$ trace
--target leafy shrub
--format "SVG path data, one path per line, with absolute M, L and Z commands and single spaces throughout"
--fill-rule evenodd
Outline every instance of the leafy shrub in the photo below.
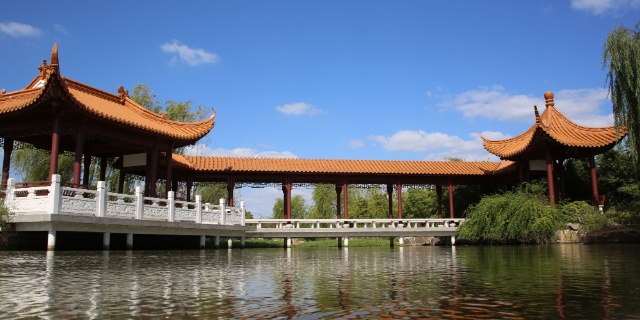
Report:
M 497 244 L 514 243 L 546 243 L 552 241 L 556 231 L 564 225 L 565 219 L 563 212 L 557 207 L 550 206 L 531 186 L 527 186 L 527 190 L 522 192 L 519 188 L 499 194 L 495 194 L 483 197 L 480 202 L 469 207 L 465 212 L 466 220 L 458 229 L 456 236 L 460 239 L 475 241 L 484 241 Z

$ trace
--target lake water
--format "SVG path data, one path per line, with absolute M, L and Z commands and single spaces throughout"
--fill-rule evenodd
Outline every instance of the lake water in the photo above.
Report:
M 194 319 L 247 318 L 311 319 L 328 318 L 358 319 L 363 318 L 416 318 L 437 317 L 461 319 L 476 318 L 546 318 L 607 319 L 640 318 L 640 245 L 593 245 L 568 244 L 543 246 L 469 247 L 342 248 L 247 249 L 192 251 L 132 251 L 0 252 L 0 318 L 190 318 Z

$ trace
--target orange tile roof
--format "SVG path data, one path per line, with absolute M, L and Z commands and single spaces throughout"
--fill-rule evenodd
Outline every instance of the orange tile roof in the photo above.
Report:
M 0 94 L 0 115 L 17 111 L 34 106 L 36 102 L 43 94 L 52 81 L 56 81 L 61 84 L 68 96 L 76 106 L 85 111 L 101 118 L 117 122 L 132 127 L 149 131 L 153 133 L 178 140 L 186 140 L 190 141 L 197 140 L 208 134 L 214 126 L 215 109 L 209 118 L 203 121 L 189 123 L 169 120 L 160 115 L 150 111 L 139 105 L 127 96 L 113 94 L 64 77 L 59 75 L 56 68 L 44 64 L 40 67 L 41 72 L 25 89 L 8 93 Z M 37 88 L 32 88 L 41 80 L 45 80 L 44 85 Z M 57 62 L 57 47 L 54 47 L 55 58 Z
M 503 159 L 507 159 L 511 157 L 515 156 L 524 151 L 533 143 L 534 139 L 537 134 L 544 134 L 562 145 L 570 147 L 595 148 L 603 147 L 614 144 L 625 136 L 627 132 L 625 128 L 618 136 L 615 126 L 597 128 L 581 126 L 570 120 L 557 109 L 553 102 L 553 93 L 549 92 L 544 94 L 547 99 L 547 107 L 541 116 L 535 108 L 536 119 L 536 123 L 525 132 L 515 137 L 502 140 L 489 140 L 480 135 L 484 142 L 484 148 L 493 154 Z
M 310 173 L 333 174 L 388 174 L 411 175 L 490 175 L 515 170 L 515 163 L 510 161 L 496 162 L 463 162 L 441 161 L 405 161 L 383 160 L 358 160 L 324 159 L 272 158 L 217 157 L 185 156 L 173 154 L 174 166 L 200 172 L 253 172 L 276 173 Z

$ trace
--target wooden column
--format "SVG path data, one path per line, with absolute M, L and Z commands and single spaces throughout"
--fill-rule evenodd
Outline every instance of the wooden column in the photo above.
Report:
M 177 179 L 173 179 L 171 185 L 172 186 L 171 190 L 175 192 L 177 195 L 178 189 L 178 181 Z
M 530 170 L 530 164 L 529 160 L 524 160 L 525 176 L 525 178 L 527 183 L 531 183 Z
M 454 208 L 453 195 L 454 187 L 450 179 L 449 181 L 448 189 L 449 193 L 449 202 L 450 214 L 450 218 L 454 218 Z
M 344 219 L 348 219 L 348 188 L 349 188 L 346 178 L 345 181 L 343 183 L 343 197 L 344 209 L 343 207 L 344 215 Z
M 192 176 L 188 176 L 187 179 L 187 189 L 186 193 L 187 201 L 191 201 L 191 190 L 193 186 L 193 178 Z
M 234 200 L 233 196 L 235 185 L 235 181 L 233 177 L 234 176 L 231 176 L 227 178 L 227 184 L 228 200 L 228 204 L 229 206 L 233 206 Z
M 291 199 L 292 183 L 291 178 L 287 178 L 286 185 L 286 194 L 285 196 L 286 200 L 285 204 L 286 214 L 287 219 L 291 219 L 292 218 L 291 211 Z
M 282 186 L 283 196 L 283 219 L 287 219 L 287 185 L 285 181 Z
M 560 184 L 562 196 L 562 200 L 566 200 L 566 190 L 565 186 L 564 167 L 564 159 L 559 161 L 559 167 L 558 165 L 559 171 Z
M 106 181 L 107 160 L 107 158 L 103 156 L 101 157 L 100 158 L 100 180 L 98 181 Z
M 56 113 L 54 117 L 52 128 L 52 138 L 51 155 L 50 168 L 49 181 L 51 178 L 51 176 L 58 173 L 59 144 L 60 140 L 60 115 Z M 54 101 L 53 106 L 57 105 L 57 102 Z
M 172 183 L 172 149 L 170 148 L 166 153 L 166 158 L 165 156 L 166 164 L 166 178 L 165 182 L 166 186 L 165 185 L 166 193 L 167 191 L 166 195 L 168 198 L 168 192 L 171 191 L 176 191 L 172 189 L 173 184 Z M 229 205 L 232 206 L 232 204 Z
M 522 190 L 524 190 L 525 175 L 524 170 L 524 161 L 520 160 L 519 162 L 518 160 L 519 178 L 519 180 L 521 187 Z
M 118 189 L 118 193 L 122 194 L 123 192 L 124 194 L 124 186 L 126 175 L 125 171 L 121 169 L 120 171 L 119 169 L 119 174 Z
M 149 184 L 149 197 L 157 197 L 157 173 L 158 151 L 158 142 L 156 141 L 151 151 L 150 160 L 151 160 L 150 167 L 149 181 L 146 182 Z
M 594 156 L 593 155 L 587 158 L 590 166 L 590 170 L 592 186 L 593 200 L 593 205 L 597 208 L 598 205 L 599 207 L 599 196 L 598 191 L 597 178 L 595 162 Z
M 398 219 L 402 219 L 402 184 L 398 183 L 396 186 L 397 192 L 398 214 Z
M 546 150 L 546 157 L 547 175 L 548 179 L 549 195 L 549 200 L 552 205 L 556 205 L 555 196 L 555 187 L 554 183 L 553 164 L 553 157 L 550 150 Z
M 437 184 L 436 187 L 437 199 L 438 205 L 437 203 L 438 209 L 438 218 L 441 219 L 442 219 L 442 186 L 441 184 Z
M 4 153 L 3 158 L 2 177 L 0 186 L 5 187 L 8 182 L 10 171 L 10 164 L 11 156 L 13 149 L 14 139 L 10 138 L 5 138 L 3 148 Z
M 335 186 L 336 194 L 336 199 L 337 219 L 341 219 L 341 203 L 342 201 L 341 196 L 342 190 L 342 186 L 338 185 Z
M 389 213 L 389 219 L 393 219 L 393 188 L 392 184 L 387 184 L 388 203 Z
M 84 161 L 83 168 L 84 166 L 83 175 L 83 182 L 82 184 L 87 186 L 89 185 L 89 181 L 91 168 L 91 161 L 92 159 L 90 155 L 89 154 L 85 154 L 84 157 Z
M 81 184 L 81 174 L 82 160 L 83 154 L 82 152 L 84 140 L 84 134 L 83 129 L 81 124 L 76 131 L 75 150 L 74 173 L 73 184 L 77 189 Z

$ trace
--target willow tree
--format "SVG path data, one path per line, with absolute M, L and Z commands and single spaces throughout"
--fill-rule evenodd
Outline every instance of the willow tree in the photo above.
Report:
M 606 81 L 613 106 L 613 110 L 616 127 L 619 135 L 626 128 L 628 132 L 628 144 L 634 163 L 636 174 L 640 173 L 640 127 L 640 32 L 638 23 L 635 30 L 626 29 L 622 24 L 617 28 L 611 30 L 604 45 L 603 60 L 603 69 L 608 69 Z

